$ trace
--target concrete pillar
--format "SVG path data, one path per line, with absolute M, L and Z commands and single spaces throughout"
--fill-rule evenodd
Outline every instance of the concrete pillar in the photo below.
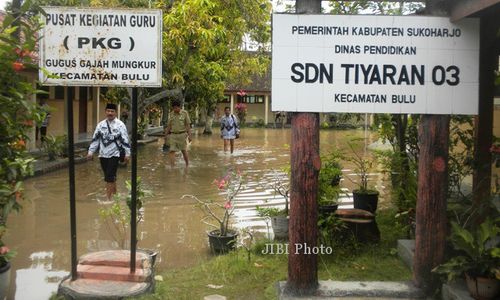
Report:
M 29 130 L 28 135 L 28 139 L 26 142 L 26 147 L 28 151 L 32 151 L 32 150 L 36 149 L 36 124 L 33 124 L 32 128 Z M 36 94 L 33 94 L 30 100 L 34 103 L 36 104 Z M 32 85 L 35 90 L 37 87 L 36 81 L 34 80 L 32 80 Z
M 92 127 L 94 128 L 97 126 L 98 122 L 98 117 L 99 119 L 98 112 L 98 108 L 97 91 L 97 87 L 92 87 L 91 92 L 92 90 L 92 110 L 91 108 L 92 115 L 92 119 L 91 117 L 92 123 Z
M 264 120 L 266 127 L 268 123 L 269 107 L 269 95 L 265 95 L 265 116 Z
M 49 99 L 55 99 L 55 88 L 54 86 L 50 86 L 49 89 Z
M 232 92 L 230 95 L 230 102 L 231 114 L 235 113 L 234 112 L 234 95 Z

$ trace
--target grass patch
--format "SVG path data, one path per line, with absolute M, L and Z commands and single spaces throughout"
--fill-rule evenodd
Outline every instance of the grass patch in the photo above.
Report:
M 155 294 L 142 297 L 141 299 L 202 299 L 205 295 L 216 294 L 224 295 L 230 299 L 276 299 L 275 285 L 277 281 L 284 281 L 287 277 L 287 255 L 261 255 L 260 251 L 264 248 L 265 241 L 260 241 L 256 246 L 249 262 L 248 263 L 246 251 L 241 249 L 229 254 L 215 257 L 194 267 L 167 271 L 162 274 L 163 281 L 157 282 Z M 409 280 L 412 272 L 397 258 L 396 247 L 397 239 L 404 238 L 404 230 L 394 222 L 394 210 L 385 210 L 378 213 L 377 220 L 381 234 L 381 240 L 379 244 L 373 245 L 364 245 L 356 244 L 339 246 L 335 247 L 332 255 L 321 255 L 318 260 L 318 275 L 320 280 L 362 280 L 395 281 Z M 219 289 L 208 288 L 209 284 L 223 287 Z

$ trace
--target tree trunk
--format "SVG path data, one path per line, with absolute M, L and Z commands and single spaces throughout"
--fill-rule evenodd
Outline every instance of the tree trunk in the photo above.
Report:
M 165 100 L 161 102 L 162 114 L 161 125 L 165 128 L 166 128 L 168 121 L 170 106 L 170 101 Z
M 142 89 L 139 89 L 138 102 L 138 114 L 141 115 L 145 108 L 149 105 L 168 98 L 172 98 L 177 100 L 184 101 L 184 97 L 180 88 L 172 89 L 162 91 L 154 95 L 144 99 L 144 94 Z M 168 113 L 169 109 L 168 105 L 169 101 L 165 101 L 167 104 L 164 103 L 163 110 L 164 108 L 164 114 L 162 118 L 162 123 L 166 124 L 166 120 L 168 120 Z M 125 99 L 121 100 L 125 103 L 131 108 L 131 89 L 129 89 L 129 99 Z M 131 118 L 128 118 L 126 125 L 128 130 L 130 131 L 131 125 Z
M 212 132 L 212 128 L 214 117 L 213 118 L 214 113 L 214 109 L 208 107 L 206 110 L 206 118 L 205 127 L 203 133 L 204 134 L 210 135 L 214 132 Z
M 418 171 L 418 183 L 416 213 L 416 239 L 413 274 L 414 283 L 429 293 L 440 284 L 438 278 L 430 271 L 443 262 L 447 229 L 446 203 L 447 199 L 448 175 L 449 129 L 450 116 L 422 115 L 419 125 L 419 137 L 420 149 Z
M 318 176 L 321 163 L 319 155 L 319 113 L 295 113 L 292 117 L 291 158 L 291 181 L 289 235 L 288 278 L 285 293 L 293 295 L 309 295 L 314 293 L 318 287 L 317 264 L 317 255 L 307 252 L 307 248 L 311 249 L 317 246 L 318 236 L 317 220 L 318 216 L 317 200 L 318 186 Z

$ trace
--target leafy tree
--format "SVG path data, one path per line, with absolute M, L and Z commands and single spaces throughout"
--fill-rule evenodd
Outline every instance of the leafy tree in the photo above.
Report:
M 260 54 L 267 49 L 263 46 L 269 41 L 270 35 L 269 21 L 270 13 L 270 3 L 264 0 L 223 1 L 204 0 L 188 0 L 175 2 L 170 10 L 164 14 L 164 60 L 165 87 L 172 89 L 182 89 L 184 98 L 192 105 L 206 110 L 209 120 L 205 130 L 211 132 L 210 119 L 218 99 L 222 99 L 224 89 L 228 82 L 243 84 L 248 82 L 251 74 L 262 74 L 267 69 L 268 59 L 261 55 L 248 55 L 241 50 L 242 38 L 247 35 L 261 45 Z M 163 3 L 159 2 L 160 8 Z

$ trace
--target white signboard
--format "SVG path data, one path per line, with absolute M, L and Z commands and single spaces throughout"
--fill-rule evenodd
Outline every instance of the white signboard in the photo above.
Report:
M 273 20 L 272 69 L 272 111 L 328 112 L 389 113 L 454 114 L 478 114 L 479 23 L 477 19 L 466 19 L 457 24 L 450 23 L 448 18 L 436 17 L 406 16 L 290 15 L 274 14 Z
M 39 46 L 40 52 L 40 69 L 39 77 L 41 82 L 46 85 L 101 86 L 160 87 L 162 76 L 162 41 L 161 37 L 162 27 L 162 10 L 74 8 L 62 7 L 45 7 L 46 14 L 44 18 L 45 24 L 40 34 L 41 38 Z

